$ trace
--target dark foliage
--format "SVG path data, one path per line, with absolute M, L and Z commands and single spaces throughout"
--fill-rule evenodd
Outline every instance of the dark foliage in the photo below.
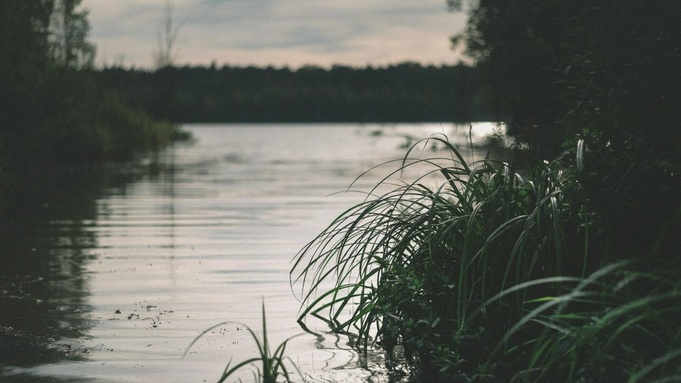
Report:
M 400 122 L 423 121 L 463 121 L 488 119 L 489 115 L 477 91 L 477 73 L 472 68 L 464 66 L 425 67 L 411 62 L 379 68 L 355 68 L 336 66 L 330 69 L 315 67 L 305 67 L 294 70 L 286 68 L 198 67 L 164 68 L 155 72 L 148 72 L 119 68 L 108 68 L 97 74 L 102 85 L 124 95 L 128 101 L 160 118 L 168 118 L 176 122 Z M 159 89 L 166 102 L 158 104 Z M 163 108 L 173 104 L 172 113 Z
M 577 1 L 502 0 L 482 0 L 472 12 L 467 32 L 461 37 L 467 42 L 470 55 L 478 60 L 482 80 L 494 88 L 501 108 L 510 113 L 516 130 L 525 133 L 525 138 L 548 152 L 556 153 L 568 133 L 579 133 L 582 127 L 596 125 L 611 140 L 618 139 L 623 131 L 641 136 L 656 137 L 656 144 L 664 147 L 677 146 L 679 135 L 670 129 L 681 113 L 676 107 L 681 99 L 677 84 L 681 76 L 678 62 L 681 57 L 681 29 L 677 22 L 681 14 L 681 3 L 673 1 L 643 2 L 634 0 L 581 2 Z
M 168 126 L 162 128 L 147 116 L 125 105 L 118 96 L 96 85 L 91 71 L 86 70 L 92 59 L 93 47 L 85 39 L 89 27 L 85 13 L 75 11 L 80 1 L 70 0 L 55 1 L 43 0 L 10 0 L 0 3 L 0 81 L 3 85 L 0 89 L 0 144 L 3 159 L 9 168 L 26 164 L 91 162 L 114 158 L 127 158 L 133 153 L 158 147 L 164 139 L 160 130 L 170 130 Z
M 127 105 L 116 94 L 97 85 L 89 68 L 95 49 L 85 40 L 89 29 L 86 12 L 77 11 L 80 0 L 3 0 L 0 4 L 0 97 L 0 203 L 0 209 L 19 193 L 17 186 L 27 172 L 36 168 L 99 163 L 109 160 L 128 160 L 138 153 L 155 150 L 177 138 L 177 130 L 171 124 L 155 121 L 146 114 Z
M 549 0 L 481 0 L 473 10 L 467 32 L 462 36 L 468 44 L 469 53 L 479 61 L 481 81 L 493 87 L 501 108 L 510 114 L 514 133 L 530 143 L 537 159 L 550 158 L 561 150 L 562 144 L 574 145 L 574 137 L 580 135 L 586 139 L 588 151 L 586 169 L 581 178 L 594 210 L 599 214 L 602 234 L 610 238 L 606 243 L 607 253 L 620 257 L 635 256 L 674 257 L 681 247 L 669 234 L 681 230 L 681 198 L 678 191 L 681 186 L 681 130 L 677 127 L 681 117 L 681 65 L 681 28 L 678 21 L 681 16 L 681 2 L 671 1 L 602 0 L 589 2 Z

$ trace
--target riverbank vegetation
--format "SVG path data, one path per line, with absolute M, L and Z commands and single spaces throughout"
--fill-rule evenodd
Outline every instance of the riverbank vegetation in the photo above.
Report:
M 2 27 L 0 34 L 3 42 L 0 52 L 2 65 L 0 72 L 3 85 L 0 95 L 2 146 L 5 159 L 39 163 L 84 162 L 126 158 L 134 153 L 158 148 L 170 142 L 178 132 L 167 122 L 153 119 L 145 113 L 126 104 L 119 95 L 98 85 L 93 75 L 94 46 L 87 41 L 88 29 L 87 12 L 78 10 L 80 1 L 68 0 L 52 1 L 32 0 L 28 1 L 7 1 L 2 3 Z
M 681 311 L 681 298 L 678 267 L 672 262 L 651 262 L 644 257 L 623 258 L 603 247 L 607 239 L 578 181 L 577 158 L 575 151 L 550 163 L 536 165 L 526 181 L 510 165 L 486 160 L 467 165 L 454 147 L 448 147 L 450 157 L 405 159 L 404 167 L 430 165 L 424 176 L 347 210 L 299 253 L 292 271 L 294 283 L 301 283 L 303 308 L 300 321 L 311 315 L 325 320 L 332 330 L 352 335 L 359 350 L 380 345 L 386 352 L 390 364 L 407 363 L 422 381 L 608 381 L 626 381 L 629 376 L 641 377 L 634 382 L 677 375 L 680 333 L 674 319 Z M 399 181 L 388 177 L 381 186 L 398 185 Z M 439 187 L 427 187 L 438 174 Z M 332 289 L 325 289 L 331 277 L 336 281 Z M 398 178 L 402 168 L 391 175 Z
M 0 176 L 3 186 L 3 193 L 14 193 L 28 169 L 59 165 L 78 166 L 113 160 L 128 160 L 137 154 L 156 150 L 185 135 L 169 122 L 153 118 L 147 113 L 126 103 L 120 95 L 98 84 L 92 70 L 95 48 L 87 39 L 89 28 L 86 11 L 80 10 L 80 0 L 8 0 L 0 2 L 0 142 Z M 6 194 L 0 197 L 3 202 L 11 199 Z
M 681 143 L 679 129 L 681 94 L 678 89 L 681 30 L 676 23 L 681 5 L 671 2 L 653 5 L 636 1 L 601 1 L 587 5 L 561 1 L 487 1 L 473 3 L 468 31 L 457 39 L 466 41 L 470 54 L 477 59 L 482 81 L 495 90 L 496 102 L 509 112 L 511 131 L 528 144 L 534 161 L 521 177 L 513 164 L 486 160 L 468 164 L 444 137 L 431 137 L 448 148 L 439 158 L 422 158 L 417 145 L 407 153 L 401 167 L 430 166 L 422 176 L 403 184 L 400 169 L 369 193 L 365 202 L 347 210 L 298 253 L 290 276 L 302 299 L 301 323 L 310 315 L 325 320 L 333 331 L 349 333 L 360 351 L 375 346 L 384 348 L 390 363 L 401 365 L 422 381 L 463 382 L 611 381 L 646 382 L 681 380 L 681 332 L 675 322 L 681 312 L 681 265 L 679 261 L 681 222 Z M 463 2 L 450 1 L 452 8 Z M 432 187 L 434 175 L 440 180 Z

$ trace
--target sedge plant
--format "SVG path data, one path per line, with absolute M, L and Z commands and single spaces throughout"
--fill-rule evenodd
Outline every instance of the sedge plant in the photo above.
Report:
M 291 383 L 293 380 L 287 364 L 290 364 L 298 373 L 304 381 L 304 377 L 294 362 L 285 353 L 287 344 L 293 337 L 287 339 L 281 343 L 272 351 L 267 333 L 265 306 L 263 302 L 262 309 L 262 338 L 247 325 L 241 324 L 250 334 L 255 343 L 258 353 L 256 357 L 249 358 L 236 364 L 232 365 L 232 359 L 230 359 L 217 383 L 222 383 L 237 373 L 244 368 L 250 367 L 255 381 L 262 383 L 278 383 L 282 382 Z M 190 348 L 203 336 L 209 332 L 219 327 L 229 324 L 233 324 L 236 322 L 222 322 L 206 329 L 191 342 L 184 354 L 185 355 L 189 352 Z
M 652 269 L 640 260 L 625 260 L 599 267 L 591 274 L 582 278 L 556 277 L 533 280 L 505 290 L 485 303 L 483 307 L 504 296 L 522 290 L 539 288 L 546 291 L 548 286 L 560 287 L 565 293 L 553 296 L 546 295 L 527 302 L 525 314 L 501 338 L 496 346 L 512 363 L 514 374 L 507 379 L 512 382 L 527 382 L 550 381 L 581 382 L 617 381 L 624 382 L 668 382 L 681 380 L 681 328 L 677 325 L 681 312 L 681 280 L 678 269 L 671 265 L 666 269 Z
M 564 245 L 575 238 L 586 236 L 587 216 L 580 206 L 566 201 L 566 191 L 579 187 L 561 159 L 535 167 L 528 182 L 515 172 L 512 165 L 487 159 L 469 164 L 444 137 L 430 137 L 446 149 L 447 155 L 434 158 L 410 158 L 418 146 L 409 149 L 398 170 L 392 172 L 369 193 L 366 200 L 343 213 L 297 254 L 291 272 L 293 285 L 300 285 L 302 305 L 300 323 L 309 315 L 321 318 L 335 331 L 351 334 L 360 350 L 380 344 L 391 357 L 396 346 L 401 347 L 407 360 L 425 377 L 456 377 L 470 370 L 483 377 L 491 371 L 505 373 L 505 362 L 498 357 L 506 354 L 494 350 L 498 340 L 524 315 L 526 302 L 547 292 L 524 289 L 505 295 L 491 304 L 482 305 L 501 291 L 529 280 L 561 275 L 581 276 L 588 262 L 584 247 Z M 409 182 L 395 179 L 412 167 L 420 167 L 421 175 Z M 387 186 L 390 191 L 377 195 L 376 191 Z M 425 184 L 439 178 L 435 188 Z M 333 288 L 325 288 L 331 279 Z
M 666 259 L 651 263 L 644 252 L 638 258 L 609 253 L 607 226 L 602 224 L 604 218 L 588 209 L 593 201 L 579 183 L 582 172 L 598 172 L 584 163 L 587 151 L 583 141 L 578 141 L 576 153 L 568 152 L 551 162 L 538 163 L 522 178 L 511 165 L 486 159 L 468 164 L 446 138 L 432 137 L 448 150 L 448 155 L 431 158 L 410 157 L 417 147 L 409 149 L 398 170 L 390 172 L 368 195 L 365 201 L 345 211 L 296 255 L 291 272 L 292 285 L 300 287 L 301 325 L 309 315 L 322 319 L 334 331 L 350 334 L 360 351 L 375 346 L 384 348 L 389 361 L 398 347 L 411 370 L 425 381 L 499 382 L 576 381 L 668 382 L 681 380 L 681 331 L 677 325 L 681 312 L 681 272 L 671 253 Z M 406 182 L 399 177 L 414 167 L 420 170 L 416 179 Z

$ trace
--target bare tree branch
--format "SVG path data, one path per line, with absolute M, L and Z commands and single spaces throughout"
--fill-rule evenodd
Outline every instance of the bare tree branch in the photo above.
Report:
M 176 58 L 175 43 L 180 30 L 180 26 L 176 24 L 174 17 L 175 9 L 175 4 L 173 0 L 164 0 L 164 14 L 157 32 L 157 50 L 153 54 L 154 64 L 157 69 L 174 65 Z

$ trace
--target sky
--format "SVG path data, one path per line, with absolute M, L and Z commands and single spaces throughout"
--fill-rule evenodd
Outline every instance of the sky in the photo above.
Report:
M 450 37 L 463 30 L 466 20 L 465 14 L 449 12 L 445 0 L 174 0 L 174 17 L 178 32 L 175 44 L 175 64 L 180 65 L 196 65 L 267 66 L 296 68 L 306 65 L 326 67 L 341 65 L 360 67 L 369 65 L 382 66 L 408 61 L 429 65 L 455 64 L 460 61 L 461 53 L 451 48 Z M 158 39 L 164 13 L 164 0 L 82 0 L 82 8 L 88 10 L 91 27 L 90 39 L 97 47 L 97 65 L 119 65 L 138 68 L 151 68 L 153 64 L 153 52 L 158 50 Z

